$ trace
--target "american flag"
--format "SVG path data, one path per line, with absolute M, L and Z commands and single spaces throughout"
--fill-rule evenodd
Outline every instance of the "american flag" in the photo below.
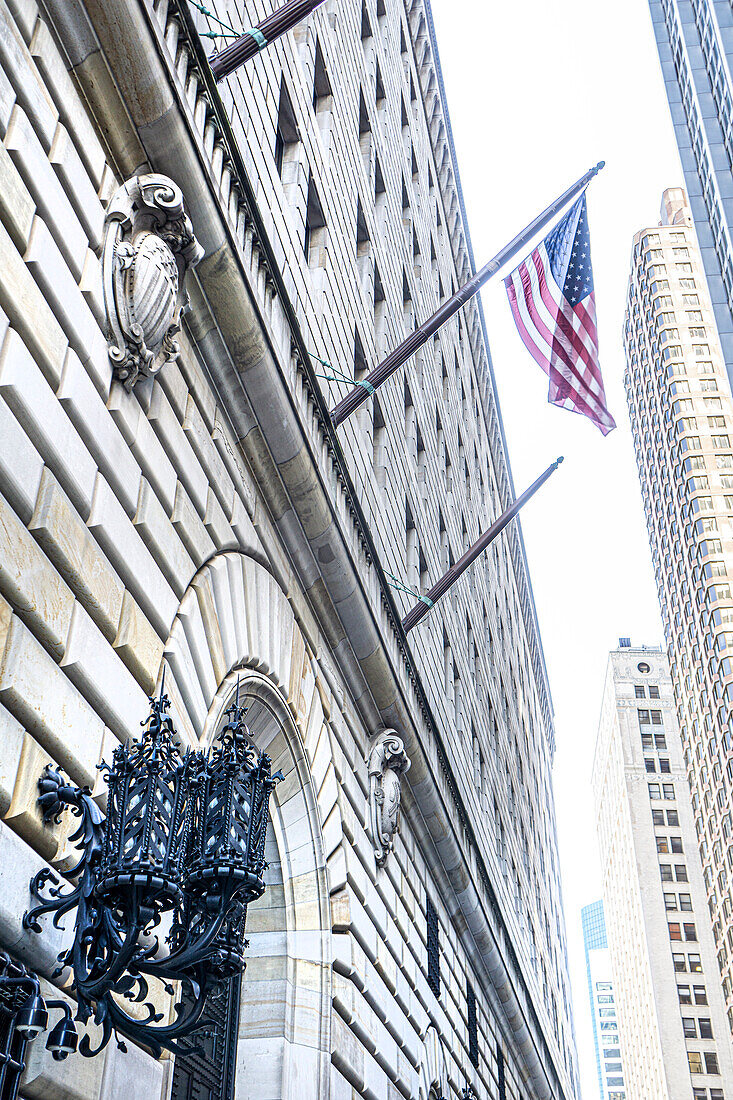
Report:
M 534 358 L 549 377 L 549 402 L 586 416 L 594 422 L 605 437 L 616 425 L 607 408 L 599 362 L 594 289 L 585 192 L 550 233 L 516 269 L 504 280 L 514 318 L 522 340 Z

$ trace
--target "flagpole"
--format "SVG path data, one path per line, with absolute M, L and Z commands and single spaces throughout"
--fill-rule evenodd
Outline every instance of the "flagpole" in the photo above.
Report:
M 333 425 L 337 427 L 361 406 L 368 398 L 378 388 L 405 363 L 451 318 L 455 315 L 504 264 L 524 248 L 529 242 L 555 215 L 565 204 L 585 188 L 590 180 L 603 168 L 605 162 L 599 162 L 558 198 L 516 236 L 433 314 L 430 318 L 417 328 L 372 371 L 349 391 L 345 398 L 329 412 Z
M 289 0 L 285 4 L 255 26 L 249 29 L 219 53 L 209 57 L 211 69 L 218 83 L 300 22 L 321 4 L 325 0 Z
M 423 619 L 437 602 L 452 586 L 466 570 L 513 519 L 523 506 L 539 489 L 564 460 L 560 457 L 543 472 L 543 473 L 479 538 L 462 556 L 411 609 L 401 623 L 406 634 Z

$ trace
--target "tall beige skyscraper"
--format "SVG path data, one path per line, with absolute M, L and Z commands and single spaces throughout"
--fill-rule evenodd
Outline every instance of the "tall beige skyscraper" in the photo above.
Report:
M 624 333 L 627 366 L 625 380 L 635 450 L 666 638 L 685 768 L 692 792 L 692 807 L 729 1026 L 733 1030 L 733 923 L 731 807 L 733 803 L 733 743 L 730 728 L 733 700 L 733 601 L 730 593 L 733 562 L 733 404 L 687 199 L 681 188 L 664 191 L 661 224 L 635 234 Z
M 675 703 L 667 659 L 661 649 L 631 648 L 626 638 L 619 649 L 610 654 L 593 767 L 593 786 L 603 882 L 605 918 L 614 979 L 615 1012 L 608 1024 L 617 1025 L 624 1071 L 625 1100 L 722 1100 L 733 1096 L 733 1061 L 708 912 L 703 874 L 675 712 Z

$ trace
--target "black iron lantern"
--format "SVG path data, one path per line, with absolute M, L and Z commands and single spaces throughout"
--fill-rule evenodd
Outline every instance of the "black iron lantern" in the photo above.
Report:
M 109 788 L 106 820 L 86 789 L 70 786 L 59 772 L 48 766 L 39 782 L 45 819 L 56 819 L 67 805 L 82 821 L 71 839 L 83 854 L 70 875 L 76 886 L 65 892 L 57 875 L 45 869 L 30 884 L 39 904 L 24 916 L 24 927 L 40 932 L 39 915 L 53 911 L 55 924 L 65 914 L 76 909 L 75 935 L 71 947 L 60 954 L 58 973 L 70 966 L 78 1002 L 77 1019 L 84 1022 L 93 1016 L 102 1029 L 100 1044 L 93 1050 L 86 1035 L 78 1046 L 84 1056 L 96 1054 L 117 1030 L 159 1053 L 162 1046 L 179 1053 L 178 1041 L 200 1027 L 208 996 L 219 984 L 244 971 L 246 905 L 264 892 L 264 849 L 270 793 L 282 775 L 271 776 L 269 756 L 258 753 L 250 741 L 238 695 L 227 713 L 227 721 L 208 753 L 179 749 L 163 684 L 138 741 L 115 748 L 112 765 L 99 765 Z M 159 1026 L 163 1017 L 148 999 L 150 979 L 157 979 L 171 995 L 173 980 L 181 983 L 173 1022 Z M 70 1054 L 72 1039 L 62 1020 L 52 1032 L 53 1050 Z M 145 1003 L 147 1017 L 141 1021 L 125 1012 L 119 997 Z M 41 1016 L 29 1017 L 29 1028 L 41 1022 Z

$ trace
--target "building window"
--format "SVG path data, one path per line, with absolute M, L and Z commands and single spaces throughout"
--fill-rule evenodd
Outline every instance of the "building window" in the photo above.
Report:
M 714 1037 L 710 1018 L 705 1018 L 700 1017 L 697 1022 L 698 1024 L 700 1039 L 713 1039 Z
M 683 1031 L 686 1039 L 692 1039 L 697 1038 L 697 1031 L 695 1019 L 694 1017 L 682 1017 Z
M 672 911 L 677 910 L 677 896 L 673 893 L 664 893 L 665 907 L 667 911 Z
M 681 941 L 682 937 L 681 928 L 679 923 L 668 923 L 669 932 L 669 936 L 670 940 L 677 941 Z
M 670 774 L 670 762 L 668 758 L 660 758 L 659 762 L 660 768 L 660 772 L 666 774 Z
M 472 986 L 468 983 L 467 990 L 467 1021 L 468 1035 L 469 1059 L 474 1067 L 478 1067 L 479 1056 L 478 1051 L 478 1043 L 477 1020 L 476 997 Z
M 661 791 L 659 783 L 648 783 L 649 796 L 651 800 L 659 800 L 661 797 Z
M 656 847 L 658 853 L 668 853 L 669 849 L 668 844 L 668 839 L 665 837 L 656 837 Z
M 663 795 L 665 800 L 675 800 L 675 793 L 673 784 L 663 784 Z
M 687 870 L 685 865 L 675 865 L 675 877 L 678 882 L 687 882 L 688 880 Z
M 683 926 L 685 940 L 691 942 L 697 942 L 696 927 L 694 923 L 685 923 Z
M 660 864 L 660 872 L 662 881 L 673 881 L 672 866 L 667 864 Z
M 684 893 L 680 893 L 679 898 L 679 909 L 682 911 L 692 911 L 692 906 L 691 895 Z
M 649 697 L 652 699 L 659 699 L 659 687 L 656 685 L 649 685 Z
M 283 177 L 283 168 L 288 150 L 288 146 L 292 146 L 299 141 L 299 133 L 291 100 L 286 86 L 283 79 L 280 88 L 280 94 L 275 138 L 274 157 L 277 170 L 281 178 Z
M 645 698 L 645 689 L 644 685 L 635 685 L 635 698 Z
M 652 810 L 653 822 L 654 826 L 664 826 L 665 823 L 664 812 L 663 810 L 657 810 Z
M 678 996 L 680 1004 L 685 1005 L 692 1005 L 692 998 L 689 985 L 678 985 Z
M 683 851 L 682 838 L 674 836 L 670 838 L 671 846 L 671 852 L 681 854 Z
M 645 768 L 648 773 L 652 773 L 656 772 L 656 764 L 654 758 L 645 758 Z
M 702 1055 L 698 1052 L 688 1052 L 688 1062 L 691 1075 L 692 1074 L 701 1074 L 704 1072 L 703 1067 Z
M 428 985 L 437 998 L 440 994 L 440 955 L 438 917 L 437 912 L 431 900 L 427 897 L 426 906 L 427 933 L 428 971 L 427 975 Z
M 316 249 L 320 232 L 326 224 L 320 200 L 311 174 L 309 178 L 304 236 L 304 255 L 309 265 L 313 265 L 314 258 L 312 254 Z
M 687 958 L 688 960 L 688 965 L 690 972 L 697 973 L 702 973 L 702 969 L 701 958 L 699 954 L 688 954 Z
M 686 956 L 680 953 L 673 953 L 673 963 L 675 972 L 681 973 L 687 971 Z
M 719 1070 L 717 1054 L 714 1052 L 705 1052 L 704 1056 L 705 1064 L 705 1073 L 719 1075 Z
M 708 1003 L 706 989 L 704 985 L 693 985 L 694 1004 L 699 1005 L 707 1005 Z
M 679 827 L 678 811 L 674 810 L 666 810 L 667 824 L 675 827 Z

